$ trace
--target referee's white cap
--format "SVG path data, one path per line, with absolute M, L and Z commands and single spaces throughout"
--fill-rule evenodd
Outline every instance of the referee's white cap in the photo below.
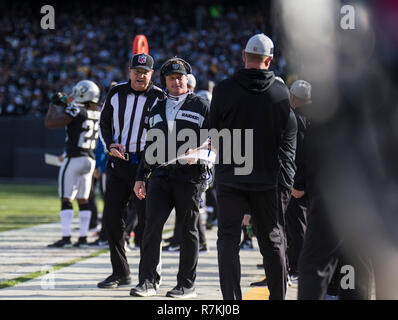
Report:
M 274 45 L 271 39 L 268 37 L 263 33 L 259 34 L 257 34 L 251 37 L 248 41 L 246 45 L 245 52 L 255 54 L 267 56 L 273 56 L 274 50 Z

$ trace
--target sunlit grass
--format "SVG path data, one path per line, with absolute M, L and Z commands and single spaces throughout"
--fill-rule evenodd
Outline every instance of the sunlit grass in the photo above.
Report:
M 10 230 L 24 228 L 39 224 L 57 222 L 59 221 L 60 201 L 58 197 L 57 185 L 50 185 L 0 184 L 0 232 Z M 98 196 L 98 211 L 102 212 L 103 206 L 103 202 L 100 196 Z M 73 205 L 76 213 L 78 209 L 76 201 Z

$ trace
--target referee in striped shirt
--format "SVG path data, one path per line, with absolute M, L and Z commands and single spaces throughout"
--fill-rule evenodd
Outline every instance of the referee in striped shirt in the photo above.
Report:
M 131 283 L 129 264 L 126 257 L 124 234 L 125 230 L 124 217 L 125 208 L 133 191 L 137 169 L 145 144 L 149 111 L 158 101 L 165 98 L 163 91 L 151 83 L 154 61 L 151 56 L 142 53 L 134 55 L 130 64 L 129 81 L 116 85 L 109 91 L 101 113 L 100 124 L 100 136 L 103 143 L 110 156 L 107 165 L 107 182 L 104 203 L 103 221 L 109 242 L 111 260 L 113 272 L 108 278 L 97 284 L 101 288 L 114 288 L 118 286 Z M 145 200 L 140 200 L 133 194 L 139 222 L 143 224 L 145 220 Z

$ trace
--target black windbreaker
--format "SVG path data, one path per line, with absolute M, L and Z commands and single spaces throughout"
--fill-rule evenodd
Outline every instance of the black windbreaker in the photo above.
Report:
M 223 148 L 228 147 L 220 143 L 218 154 L 218 163 L 215 170 L 216 174 L 216 183 L 228 185 L 243 189 L 254 190 L 266 190 L 276 187 L 281 164 L 280 153 L 280 148 L 284 145 L 295 152 L 296 146 L 297 122 L 289 103 L 289 95 L 286 85 L 279 81 L 275 81 L 274 73 L 266 70 L 252 69 L 241 69 L 236 72 L 233 77 L 222 81 L 214 88 L 210 111 L 210 127 L 219 131 L 223 129 L 253 129 L 253 153 L 246 155 L 248 161 L 252 161 L 253 169 L 248 175 L 235 175 L 235 169 L 244 166 L 238 164 L 232 156 L 232 164 L 225 164 L 223 157 Z M 239 145 L 244 153 L 244 138 L 240 141 L 232 139 L 232 149 Z
M 149 124 L 150 128 L 146 137 L 150 136 L 150 130 L 157 129 L 163 132 L 165 139 L 165 143 L 164 147 L 166 151 L 165 157 L 165 162 L 174 159 L 175 155 L 170 158 L 168 156 L 168 144 L 172 142 L 176 143 L 176 151 L 180 150 L 188 140 L 188 137 L 182 141 L 176 140 L 180 131 L 186 129 L 191 129 L 196 135 L 197 139 L 195 147 L 200 145 L 204 142 L 200 140 L 200 129 L 209 129 L 209 103 L 194 93 L 190 93 L 180 108 L 176 116 L 174 128 L 177 136 L 169 135 L 169 131 L 166 116 L 166 99 L 159 101 L 151 110 L 149 116 Z M 143 181 L 146 174 L 151 173 L 151 177 L 158 176 L 164 176 L 174 180 L 185 182 L 198 183 L 204 182 L 207 178 L 206 166 L 202 164 L 183 165 L 178 163 L 169 165 L 165 167 L 160 167 L 160 163 L 149 165 L 145 157 L 142 157 L 137 174 L 136 181 Z M 154 141 L 147 141 L 144 152 L 146 154 L 156 140 Z M 169 139 L 176 139 L 170 142 Z M 184 148 L 183 153 L 187 152 Z

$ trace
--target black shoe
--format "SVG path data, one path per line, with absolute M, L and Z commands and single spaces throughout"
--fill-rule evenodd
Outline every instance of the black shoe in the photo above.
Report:
M 289 277 L 292 284 L 297 284 L 298 282 L 298 275 L 296 274 L 290 274 Z
M 209 252 L 210 250 L 208 249 L 206 244 L 200 244 L 199 249 L 199 253 L 201 254 L 205 254 Z
M 250 286 L 253 287 L 264 287 L 268 286 L 267 281 L 267 279 L 263 279 L 263 280 L 256 282 L 251 283 Z
M 97 223 L 93 223 L 89 225 L 89 230 L 96 229 L 97 229 Z
M 127 285 L 131 284 L 131 278 L 132 277 L 128 276 L 123 277 L 119 276 L 112 275 L 110 276 L 101 282 L 100 282 L 96 285 L 100 288 L 104 288 L 108 289 L 111 288 L 115 288 L 122 285 Z
M 142 297 L 148 297 L 153 296 L 157 294 L 157 286 L 148 280 L 143 281 L 145 282 L 140 283 L 135 287 L 130 290 L 130 294 L 131 296 Z
M 69 237 L 64 237 L 60 240 L 57 241 L 52 244 L 49 244 L 48 247 L 51 248 L 68 248 L 72 247 L 71 239 L 70 235 Z
M 197 297 L 197 295 L 194 287 L 190 288 L 186 288 L 179 285 L 178 285 L 170 291 L 168 291 L 166 295 L 167 297 L 178 298 L 193 298 Z
M 88 243 L 87 242 L 87 237 L 79 237 L 77 242 L 73 244 L 73 247 L 85 248 L 89 247 Z
M 168 245 L 163 247 L 162 250 L 162 251 L 171 252 L 179 252 L 180 250 L 180 246 L 178 245 L 174 245 L 170 244 Z
M 90 246 L 97 246 L 103 248 L 109 247 L 109 245 L 108 241 L 105 240 L 103 241 L 99 239 L 96 240 L 87 244 Z
M 170 237 L 162 240 L 166 243 L 170 243 L 174 240 L 174 236 L 172 236 Z
M 246 240 L 245 240 L 240 244 L 240 248 L 243 249 L 253 249 L 253 247 L 252 240 L 248 239 Z

